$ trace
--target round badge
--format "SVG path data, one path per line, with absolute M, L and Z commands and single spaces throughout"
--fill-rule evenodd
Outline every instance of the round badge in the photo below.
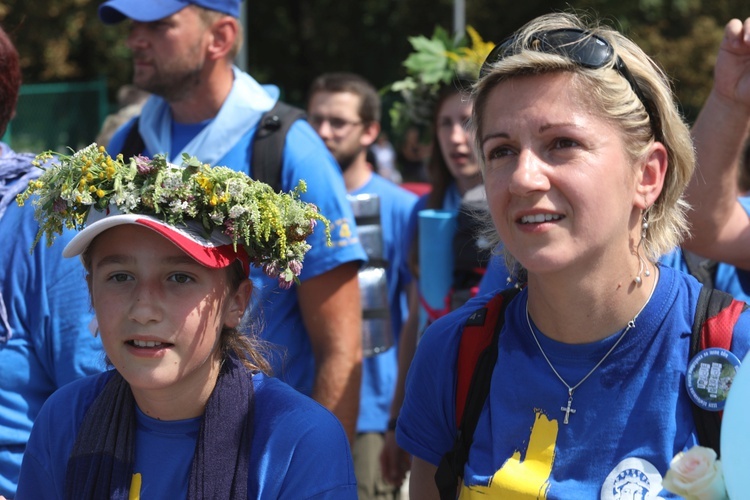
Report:
M 686 375 L 686 388 L 691 399 L 700 408 L 711 411 L 720 411 L 724 409 L 727 396 L 733 380 L 740 365 L 739 359 L 730 351 L 720 348 L 710 348 L 699 352 L 689 363 Z

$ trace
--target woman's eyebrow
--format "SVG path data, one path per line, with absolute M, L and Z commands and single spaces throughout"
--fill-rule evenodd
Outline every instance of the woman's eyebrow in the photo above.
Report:
M 485 142 L 491 139 L 498 138 L 509 138 L 508 134 L 504 132 L 499 132 L 495 133 L 490 133 L 483 136 L 480 143 L 480 146 L 484 146 Z

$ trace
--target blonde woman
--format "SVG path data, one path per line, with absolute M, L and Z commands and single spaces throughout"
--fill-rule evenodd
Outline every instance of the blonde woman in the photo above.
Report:
M 700 285 L 692 277 L 655 264 L 660 256 L 678 245 L 687 229 L 682 193 L 695 167 L 689 131 L 678 112 L 666 77 L 638 46 L 614 30 L 585 22 L 573 15 L 560 13 L 537 17 L 489 55 L 474 90 L 473 126 L 494 228 L 508 254 L 508 264 L 524 288 L 508 303 L 487 399 L 480 414 L 457 493 L 463 498 L 593 498 L 650 497 L 667 494 L 660 485 L 673 456 L 697 443 L 697 433 L 685 381 L 691 331 Z M 397 424 L 397 442 L 414 456 L 410 486 L 413 499 L 436 498 L 435 473 L 443 455 L 452 448 L 456 434 L 456 355 L 459 337 L 469 315 L 489 301 L 487 296 L 474 299 L 461 309 L 435 322 L 424 335 L 409 372 L 405 401 Z M 750 317 L 743 312 L 736 324 L 731 352 L 740 360 L 748 350 Z

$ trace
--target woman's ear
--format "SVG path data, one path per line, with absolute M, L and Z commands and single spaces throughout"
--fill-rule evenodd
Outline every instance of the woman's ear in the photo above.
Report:
M 664 145 L 659 142 L 655 142 L 651 146 L 637 174 L 636 181 L 636 198 L 633 203 L 642 210 L 644 210 L 653 205 L 662 191 L 665 180 L 668 163 L 668 154 Z
M 235 292 L 228 297 L 228 303 L 223 325 L 228 328 L 237 328 L 241 323 L 246 309 L 249 303 L 252 294 L 253 284 L 251 280 L 245 279 L 240 284 Z

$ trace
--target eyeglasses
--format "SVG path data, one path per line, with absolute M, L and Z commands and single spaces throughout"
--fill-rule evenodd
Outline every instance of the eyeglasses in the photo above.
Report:
M 646 98 L 634 77 L 620 57 L 616 55 L 612 46 L 607 40 L 582 29 L 570 28 L 561 28 L 534 34 L 530 39 L 528 49 L 564 56 L 579 66 L 592 69 L 598 69 L 604 67 L 614 59 L 614 67 L 629 84 L 647 112 L 655 139 L 661 141 L 661 130 L 659 117 L 653 104 Z M 486 76 L 491 72 L 492 64 L 510 55 L 509 51 L 516 39 L 512 37 L 494 48 L 487 57 L 480 70 L 480 79 Z
M 308 119 L 309 123 L 316 129 L 320 127 L 323 123 L 328 122 L 330 127 L 335 131 L 341 131 L 347 127 L 362 124 L 362 121 L 352 121 L 341 118 L 333 117 L 326 117 L 318 115 L 310 115 Z

